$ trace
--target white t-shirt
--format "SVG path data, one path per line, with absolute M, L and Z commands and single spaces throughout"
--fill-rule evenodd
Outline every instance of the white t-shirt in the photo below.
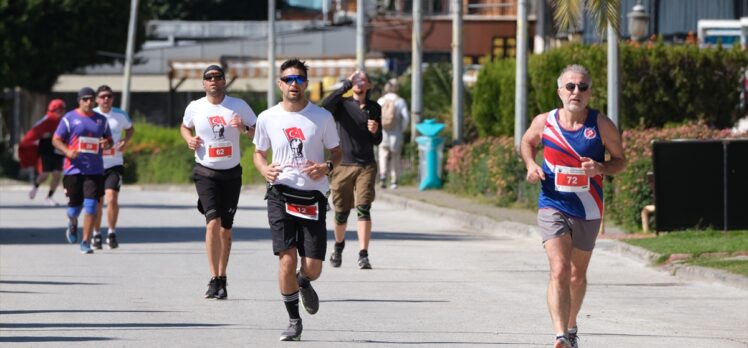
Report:
M 106 150 L 102 150 L 103 162 L 104 169 L 115 167 L 113 166 L 123 165 L 123 153 L 116 149 L 117 145 L 122 138 L 123 132 L 124 130 L 129 129 L 133 126 L 131 120 L 125 111 L 115 107 L 112 108 L 109 113 L 103 112 L 100 107 L 96 107 L 94 111 L 105 116 L 113 137 L 113 146 Z
M 327 175 L 317 180 L 312 180 L 308 175 L 301 173 L 302 169 L 313 163 L 325 163 L 324 150 L 334 148 L 339 145 L 339 137 L 333 116 L 326 110 L 308 101 L 306 108 L 296 112 L 288 112 L 279 104 L 261 113 L 258 118 L 254 141 L 257 150 L 266 151 L 272 147 L 272 162 L 281 166 L 281 172 L 273 184 L 280 184 L 302 190 L 316 190 L 324 194 L 330 189 Z
M 243 130 L 232 127 L 229 122 L 237 114 L 241 119 L 243 124 L 250 127 L 256 123 L 257 118 L 248 104 L 241 99 L 225 96 L 222 102 L 217 105 L 210 103 L 206 97 L 193 101 L 187 106 L 183 119 L 183 125 L 189 128 L 194 128 L 203 143 L 195 150 L 195 158 L 196 162 L 208 168 L 221 170 L 233 168 L 240 163 L 240 137 Z

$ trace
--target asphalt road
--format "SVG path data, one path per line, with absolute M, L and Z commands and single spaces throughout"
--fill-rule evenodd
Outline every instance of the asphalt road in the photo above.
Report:
M 243 191 L 235 224 L 233 249 L 228 269 L 228 301 L 202 299 L 209 277 L 204 245 L 204 219 L 195 209 L 196 196 L 191 186 L 155 190 L 126 187 L 121 195 L 121 211 L 118 232 L 121 248 L 80 255 L 78 246 L 65 243 L 65 209 L 44 207 L 41 199 L 29 201 L 25 187 L 0 186 L 0 342 L 4 346 L 178 347 L 237 346 L 263 347 L 298 344 L 277 341 L 288 320 L 277 286 L 277 259 L 272 253 L 262 192 L 256 188 Z M 349 231 L 341 268 L 334 269 L 326 262 L 321 278 L 313 283 L 321 299 L 319 314 L 311 316 L 302 311 L 305 328 L 301 344 L 312 347 L 351 346 L 465 346 L 551 347 L 553 333 L 545 301 L 547 262 L 538 238 L 474 232 L 465 221 L 435 214 L 427 209 L 404 208 L 381 200 L 373 204 L 374 232 L 369 254 L 374 270 L 358 270 L 355 263 L 357 252 L 355 232 Z M 684 281 L 602 248 L 596 251 L 590 268 L 588 293 L 579 319 L 581 347 L 748 347 L 748 291 L 715 283 Z M 348 227 L 355 227 L 354 217 Z

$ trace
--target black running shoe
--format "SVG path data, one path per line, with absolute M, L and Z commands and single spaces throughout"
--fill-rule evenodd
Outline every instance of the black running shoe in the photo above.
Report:
M 219 283 L 218 286 L 218 290 L 216 294 L 216 299 L 226 299 L 227 297 L 227 290 L 226 288 L 227 284 L 227 280 L 226 276 L 221 276 L 217 278 Z
M 289 322 L 288 328 L 282 333 L 280 337 L 280 341 L 300 341 L 300 339 L 303 328 L 301 319 L 290 319 Z
M 217 298 L 217 296 L 219 289 L 219 282 L 220 282 L 218 277 L 212 277 L 208 285 L 208 289 L 205 294 L 205 298 L 208 299 L 213 299 Z
M 300 287 L 300 299 L 305 310 L 310 314 L 316 314 L 319 308 L 319 300 L 318 296 L 316 292 L 313 288 L 311 284 L 306 287 Z
M 102 237 L 99 233 L 99 235 L 94 235 L 92 239 L 91 247 L 98 250 L 102 249 Z
M 109 248 L 110 249 L 115 249 L 119 246 L 118 245 L 116 234 L 112 233 L 109 233 L 106 241 Z
M 337 251 L 333 251 L 330 256 L 330 262 L 332 267 L 340 267 L 342 263 L 342 253 Z
M 358 258 L 358 265 L 360 269 L 372 269 L 372 267 L 369 261 L 368 256 L 363 256 Z
M 575 333 L 569 333 L 569 337 L 568 337 L 572 348 L 577 348 L 579 347 L 578 340 L 578 335 Z

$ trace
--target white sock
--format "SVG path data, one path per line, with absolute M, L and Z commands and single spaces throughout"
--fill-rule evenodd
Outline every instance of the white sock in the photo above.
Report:
M 101 234 L 99 230 L 93 230 L 93 235 L 95 236 L 99 236 Z
M 109 229 L 108 231 L 108 235 L 111 235 L 116 233 L 115 229 Z

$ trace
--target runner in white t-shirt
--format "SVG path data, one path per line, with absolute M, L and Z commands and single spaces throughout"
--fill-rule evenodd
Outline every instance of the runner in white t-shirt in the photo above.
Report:
M 307 76 L 307 66 L 301 61 L 292 58 L 281 65 L 280 77 L 277 83 L 283 94 L 283 101 L 260 114 L 254 141 L 255 145 L 254 164 L 269 183 L 266 197 L 269 223 L 272 234 L 274 254 L 279 256 L 279 278 L 281 295 L 289 316 L 289 326 L 280 336 L 281 341 L 300 341 L 302 325 L 298 307 L 300 294 L 303 305 L 309 314 L 315 314 L 319 306 L 319 298 L 310 283 L 320 276 L 327 245 L 326 213 L 329 184 L 327 176 L 342 159 L 342 152 L 334 119 L 330 113 L 305 99 L 304 92 L 308 85 Z M 302 257 L 300 271 L 296 272 L 298 256 Z M 325 161 L 324 150 L 329 149 L 330 159 Z M 272 163 L 268 163 L 268 152 L 272 148 Z
M 206 247 L 211 276 L 205 298 L 214 299 L 225 299 L 227 295 L 226 284 L 226 273 L 231 247 L 233 222 L 241 189 L 240 138 L 242 132 L 252 138 L 257 118 L 251 108 L 243 100 L 225 95 L 225 74 L 222 67 L 212 64 L 203 72 L 203 86 L 206 92 L 206 96 L 190 103 L 186 108 L 180 131 L 189 148 L 195 152 L 195 165 L 192 171 L 198 197 L 197 209 L 206 217 Z
M 134 134 L 134 127 L 126 112 L 113 106 L 113 91 L 108 85 L 102 85 L 97 90 L 96 99 L 98 106 L 94 111 L 105 116 L 113 137 L 114 144 L 112 148 L 102 151 L 104 170 L 105 202 L 107 206 L 107 214 L 108 231 L 106 241 L 108 247 L 113 250 L 119 246 L 116 231 L 119 211 L 118 196 L 123 181 L 124 169 L 124 161 L 123 154 L 127 145 Z M 102 249 L 101 225 L 102 221 L 102 206 L 101 202 L 98 206 L 96 219 L 93 232 L 92 249 Z

